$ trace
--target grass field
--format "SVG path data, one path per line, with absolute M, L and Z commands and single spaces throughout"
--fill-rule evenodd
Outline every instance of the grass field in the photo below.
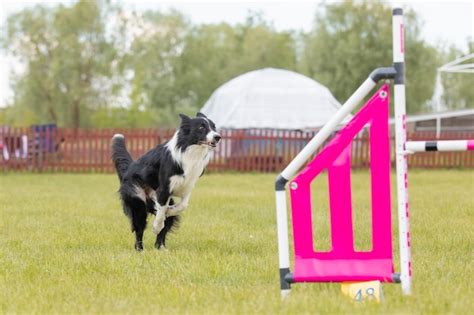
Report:
M 0 312 L 5 313 L 150 313 L 171 314 L 175 313 L 222 314 L 315 314 L 328 313 L 469 314 L 474 308 L 474 172 L 466 170 L 410 171 L 410 196 L 414 283 L 412 297 L 403 297 L 399 285 L 384 284 L 385 303 L 356 305 L 341 294 L 339 284 L 296 284 L 287 300 L 280 302 L 273 185 L 274 175 L 208 174 L 201 179 L 193 194 L 189 208 L 184 215 L 180 229 L 168 239 L 168 252 L 153 249 L 154 240 L 150 223 L 145 235 L 145 252 L 135 253 L 128 222 L 122 212 L 115 192 L 118 186 L 116 177 L 111 175 L 19 174 L 0 175 Z M 354 202 L 358 209 L 356 215 L 356 246 L 367 247 L 368 238 L 366 217 L 370 194 L 364 191 L 368 184 L 367 173 L 357 172 L 353 176 Z M 321 181 L 314 198 L 323 201 L 325 183 Z M 319 231 L 326 235 L 325 214 L 321 211 Z M 328 241 L 323 234 L 321 242 Z M 394 240 L 395 252 L 399 247 Z

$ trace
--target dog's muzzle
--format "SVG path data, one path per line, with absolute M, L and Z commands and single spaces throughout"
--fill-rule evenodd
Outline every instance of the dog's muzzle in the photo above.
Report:
M 220 135 L 219 134 L 215 134 L 213 137 L 212 141 L 210 142 L 210 146 L 215 147 L 216 147 L 220 140 L 222 139 Z

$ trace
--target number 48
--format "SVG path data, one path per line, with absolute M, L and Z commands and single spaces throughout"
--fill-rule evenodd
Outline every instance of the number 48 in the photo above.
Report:
M 362 302 L 364 300 L 364 296 L 366 300 L 375 300 L 376 298 L 374 294 L 375 294 L 375 289 L 373 288 L 366 288 L 365 290 L 365 294 L 363 294 L 363 290 L 361 289 L 360 289 L 356 292 L 354 300 L 358 302 Z

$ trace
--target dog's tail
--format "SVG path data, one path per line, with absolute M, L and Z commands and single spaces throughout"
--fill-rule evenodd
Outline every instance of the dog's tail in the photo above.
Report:
M 126 148 L 124 136 L 121 134 L 115 134 L 112 139 L 112 155 L 111 157 L 114 164 L 120 181 L 122 181 L 123 176 L 126 171 L 133 160 Z

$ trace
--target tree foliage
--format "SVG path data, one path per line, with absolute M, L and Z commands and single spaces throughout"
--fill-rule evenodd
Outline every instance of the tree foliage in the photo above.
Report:
M 18 58 L 25 64 L 25 72 L 14 80 L 13 86 L 15 93 L 14 105 L 17 114 L 27 110 L 34 112 L 39 122 L 47 122 L 76 127 L 87 125 L 87 113 L 107 105 L 106 102 L 114 90 L 113 76 L 116 53 L 115 45 L 106 34 L 106 22 L 112 8 L 104 2 L 80 1 L 70 7 L 60 5 L 54 8 L 39 6 L 24 10 L 8 18 L 6 35 L 2 41 L 9 53 Z
M 388 66 L 392 64 L 392 31 L 391 8 L 387 3 L 379 1 L 362 1 L 358 2 L 346 1 L 342 3 L 324 5 L 317 11 L 313 31 L 305 36 L 305 43 L 300 70 L 304 73 L 327 86 L 339 101 L 344 102 L 367 77 L 372 70 L 378 67 Z M 418 20 L 414 12 L 410 11 L 406 15 L 405 29 L 406 61 L 407 103 L 408 112 L 419 112 L 425 103 L 432 95 L 435 79 L 436 69 L 438 62 L 436 50 L 421 39 Z
M 0 123 L 55 123 L 61 126 L 85 127 L 89 126 L 114 127 L 161 127 L 175 124 L 179 112 L 193 114 L 202 106 L 216 88 L 230 79 L 248 71 L 268 67 L 282 68 L 301 72 L 326 85 L 341 102 L 345 101 L 374 68 L 392 64 L 391 33 L 391 9 L 387 3 L 379 0 L 351 1 L 324 3 L 316 10 L 314 28 L 308 33 L 275 30 L 259 13 L 251 12 L 243 23 L 235 25 L 225 23 L 195 25 L 178 11 L 165 13 L 157 11 L 135 12 L 126 11 L 119 5 L 112 5 L 106 0 L 83 0 L 67 6 L 59 5 L 54 7 L 36 6 L 9 16 L 1 43 L 7 53 L 20 59 L 25 67 L 25 71 L 14 77 L 12 83 L 15 93 L 12 105 L 0 113 Z M 433 93 L 437 67 L 462 53 L 452 48 L 441 52 L 421 39 L 419 19 L 413 11 L 407 11 L 405 27 L 408 112 L 412 113 L 426 110 L 425 105 Z M 472 107 L 473 92 L 471 80 L 454 75 L 445 75 L 446 100 L 455 108 Z
M 295 68 L 296 59 L 293 40 L 290 34 L 285 32 L 280 33 L 275 31 L 261 20 L 250 16 L 246 23 L 233 27 L 225 23 L 213 25 L 190 26 L 183 16 L 175 12 L 166 16 L 155 13 L 148 13 L 144 17 L 156 31 L 146 36 L 137 37 L 133 44 L 131 70 L 134 74 L 132 95 L 140 96 L 132 99 L 137 106 L 143 105 L 154 110 L 162 116 L 161 123 L 166 124 L 175 120 L 178 112 L 193 113 L 204 104 L 214 90 L 229 79 L 251 70 L 266 67 Z

